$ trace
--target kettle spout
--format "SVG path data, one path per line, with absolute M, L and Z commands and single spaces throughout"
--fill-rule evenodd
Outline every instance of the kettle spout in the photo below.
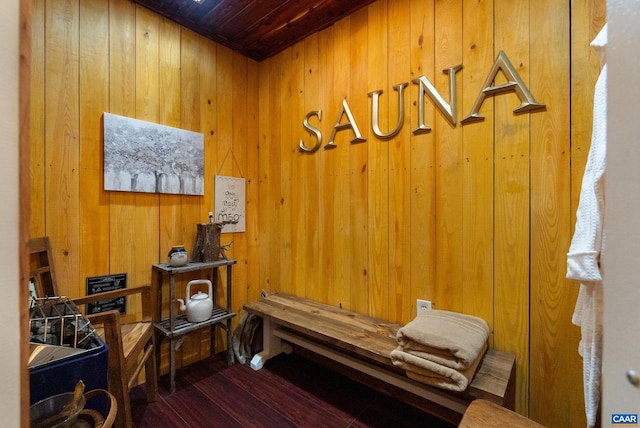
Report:
M 184 300 L 179 298 L 177 299 L 176 299 L 180 304 L 179 310 L 184 311 L 186 310 L 186 306 Z

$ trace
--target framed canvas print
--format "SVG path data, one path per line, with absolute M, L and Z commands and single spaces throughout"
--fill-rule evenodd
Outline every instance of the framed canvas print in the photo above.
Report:
M 204 195 L 204 138 L 203 134 L 116 115 L 104 112 L 104 190 L 120 191 L 196 195 Z

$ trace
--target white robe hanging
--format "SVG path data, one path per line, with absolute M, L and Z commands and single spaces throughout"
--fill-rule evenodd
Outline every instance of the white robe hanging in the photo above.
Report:
M 572 322 L 581 327 L 581 341 L 579 347 L 579 352 L 583 359 L 583 378 L 587 424 L 589 428 L 595 426 L 600 397 L 600 388 L 602 361 L 602 310 L 603 306 L 602 273 L 602 265 L 604 241 L 604 206 L 605 202 L 604 187 L 606 159 L 607 127 L 607 102 L 606 98 L 607 72 L 606 60 L 607 26 L 606 24 L 590 45 L 600 54 L 601 71 L 594 90 L 593 123 L 591 145 L 583 178 L 578 209 L 577 209 L 575 230 L 567 257 L 567 278 L 581 282 Z

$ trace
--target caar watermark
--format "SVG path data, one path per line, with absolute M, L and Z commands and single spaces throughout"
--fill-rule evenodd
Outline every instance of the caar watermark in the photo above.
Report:
M 638 414 L 612 414 L 611 421 L 612 426 L 638 426 Z

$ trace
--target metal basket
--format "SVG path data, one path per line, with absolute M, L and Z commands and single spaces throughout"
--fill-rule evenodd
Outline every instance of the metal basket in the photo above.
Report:
M 78 309 L 76 305 L 65 296 L 53 297 L 31 299 L 30 322 L 30 342 L 69 347 L 87 349 L 92 347 L 96 336 L 96 331 L 90 323 Z

